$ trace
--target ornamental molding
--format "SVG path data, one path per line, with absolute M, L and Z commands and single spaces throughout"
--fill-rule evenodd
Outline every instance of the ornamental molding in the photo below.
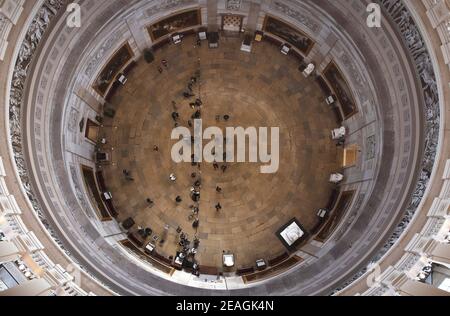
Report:
M 422 92 L 424 100 L 425 122 L 425 149 L 422 158 L 420 175 L 414 191 L 411 197 L 409 204 L 404 213 L 403 217 L 388 240 L 372 260 L 372 262 L 378 262 L 397 242 L 412 220 L 425 194 L 426 188 L 429 183 L 435 163 L 439 141 L 440 117 L 441 117 L 438 87 L 433 65 L 428 49 L 419 28 L 416 23 L 409 10 L 403 2 L 398 0 L 376 0 L 388 14 L 391 20 L 395 23 L 400 34 L 405 44 L 416 67 L 416 71 L 422 86 Z M 363 276 L 369 269 L 364 268 L 332 293 L 334 294 L 342 290 Z
M 281 13 L 286 16 L 290 17 L 299 22 L 307 27 L 314 33 L 318 33 L 320 32 L 322 28 L 321 27 L 318 23 L 308 16 L 298 11 L 292 7 L 283 2 L 279 1 L 274 1 L 272 7 L 277 11 Z

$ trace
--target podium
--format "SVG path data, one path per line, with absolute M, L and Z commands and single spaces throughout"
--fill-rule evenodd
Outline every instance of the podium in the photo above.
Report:
M 284 44 L 284 45 L 281 46 L 281 53 L 285 55 L 288 55 L 291 49 L 289 45 Z

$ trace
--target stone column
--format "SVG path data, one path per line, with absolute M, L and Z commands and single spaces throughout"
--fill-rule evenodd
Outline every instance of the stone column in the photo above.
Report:
M 6 177 L 6 173 L 5 171 L 2 157 L 0 157 L 0 177 Z
M 8 45 L 8 36 L 12 26 L 16 24 L 23 10 L 23 6 L 24 0 L 4 0 L 0 2 L 0 60 L 3 60 L 6 49 Z
M 436 243 L 433 248 L 433 249 L 429 254 L 429 258 L 436 262 L 440 262 L 448 264 L 450 264 L 450 245 L 448 244 L 440 243 Z
M 423 1 L 427 9 L 427 16 L 428 16 L 433 28 L 437 29 L 443 34 L 448 33 L 448 28 L 447 23 L 450 18 L 450 2 L 447 0 L 439 0 L 435 1 Z M 446 64 L 450 66 L 450 41 L 445 42 L 441 48 L 443 53 Z
M 12 242 L 8 242 L 4 241 L 5 242 L 0 242 L 0 262 L 8 262 L 17 260 L 20 256 L 20 254 L 19 250 Z
M 208 0 L 206 4 L 207 8 L 207 15 L 208 31 L 217 31 L 219 27 L 218 24 L 218 16 L 217 18 L 218 7 L 217 0 Z
M 259 3 L 251 2 L 250 4 L 250 8 L 247 22 L 246 31 L 250 32 L 254 32 L 258 29 L 258 25 L 261 8 L 261 6 Z
M 2 0 L 4 1 L 0 1 L 0 14 L 9 20 L 12 24 L 16 24 L 23 10 L 23 6 L 24 0 Z
M 76 93 L 77 97 L 78 97 L 86 104 L 93 109 L 96 113 L 101 114 L 102 110 L 102 104 L 97 100 L 95 96 L 90 93 L 86 88 L 82 87 L 80 87 Z
M 145 28 L 141 27 L 138 21 L 139 21 L 139 17 L 138 15 L 134 15 L 129 18 L 128 18 L 126 22 L 128 27 L 137 46 L 140 52 L 143 53 L 145 49 L 150 48 L 152 45 L 152 41 L 148 33 Z
M 47 281 L 43 279 L 36 279 L 29 281 L 0 293 L 0 296 L 42 296 L 47 295 L 51 292 L 51 287 Z

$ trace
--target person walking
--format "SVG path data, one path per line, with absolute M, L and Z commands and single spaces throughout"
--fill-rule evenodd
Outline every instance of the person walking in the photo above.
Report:
M 128 170 L 124 169 L 123 172 L 124 175 L 126 180 L 129 181 L 134 181 L 134 180 L 133 176 L 132 178 L 130 172 Z
M 199 218 L 195 219 L 192 225 L 193 228 L 196 229 L 199 227 L 199 219 L 197 219 Z

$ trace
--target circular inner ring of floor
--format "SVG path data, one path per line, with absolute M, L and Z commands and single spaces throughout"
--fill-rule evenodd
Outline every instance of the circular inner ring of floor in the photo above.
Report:
M 323 100 L 323 94 L 316 82 L 303 76 L 294 58 L 281 55 L 276 46 L 264 42 L 256 44 L 251 54 L 240 52 L 240 39 L 224 38 L 218 50 L 211 50 L 205 45 L 196 49 L 193 38 L 184 41 L 181 47 L 170 45 L 157 52 L 155 62 L 147 65 L 143 59 L 129 76 L 126 85 L 117 92 L 110 104 L 116 111 L 115 119 L 106 119 L 100 134 L 109 142 L 103 146 L 112 150 L 112 164 L 103 167 L 106 182 L 120 211 L 119 222 L 131 217 L 137 224 L 131 232 L 148 227 L 153 233 L 146 242 L 157 236 L 157 252 L 168 258 L 180 251 L 178 226 L 191 240 L 195 236 L 199 238 L 200 244 L 196 259 L 202 266 L 222 267 L 222 250 L 235 253 L 237 267 L 252 266 L 257 259 L 270 259 L 287 251 L 275 233 L 291 219 L 296 218 L 308 232 L 312 230 L 320 223 L 316 212 L 330 196 L 334 186 L 328 182 L 331 173 L 339 169 L 340 149 L 331 138 L 330 131 L 338 126 L 334 114 Z M 208 163 L 200 163 L 200 167 L 186 163 L 176 164 L 171 158 L 173 119 L 171 115 L 175 110 L 179 115 L 178 124 L 187 127 L 194 111 L 188 103 L 194 101 L 183 97 L 186 86 L 200 66 L 201 81 L 194 86 L 194 93 L 204 101 L 201 107 L 203 128 L 216 126 L 224 130 L 228 127 L 280 127 L 279 171 L 273 174 L 260 174 L 261 163 L 226 163 L 227 168 L 225 172 Z M 199 178 L 201 182 L 201 199 L 199 203 L 199 228 L 193 228 L 192 206 L 197 205 L 191 200 L 190 189 Z M 127 180 L 122 171 L 129 170 L 134 181 Z M 169 180 L 170 173 L 177 176 L 175 183 Z M 170 227 L 167 236 L 163 236 L 166 225 Z M 231 117 L 226 123 L 222 117 L 226 115 Z M 166 59 L 169 67 L 160 64 Z M 220 202 L 221 210 L 217 211 L 215 207 Z M 220 193 L 216 191 L 217 186 L 223 189 Z M 176 196 L 183 200 L 177 203 Z M 155 204 L 148 204 L 150 198 Z

